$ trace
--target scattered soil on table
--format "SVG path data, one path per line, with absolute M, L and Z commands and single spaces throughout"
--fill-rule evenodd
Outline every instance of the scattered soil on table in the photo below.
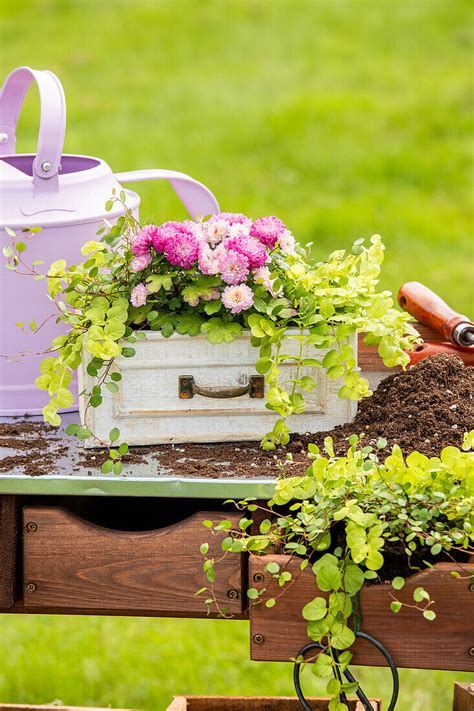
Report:
M 397 443 L 406 455 L 415 449 L 428 456 L 438 456 L 442 448 L 449 445 L 461 446 L 464 432 L 474 429 L 474 368 L 464 366 L 460 358 L 454 355 L 441 354 L 424 359 L 405 372 L 392 374 L 381 382 L 372 397 L 364 399 L 359 405 L 358 412 L 353 422 L 335 428 L 330 432 L 310 434 L 303 436 L 293 435 L 291 448 L 306 448 L 311 441 L 321 447 L 326 436 L 332 436 L 336 454 L 345 454 L 348 446 L 348 437 L 352 434 L 364 434 L 364 444 L 374 445 L 380 437 L 386 438 L 388 444 L 387 452 Z
M 5 456 L 0 459 L 0 472 L 8 473 L 16 468 L 22 468 L 24 474 L 31 476 L 38 476 L 50 473 L 53 468 L 62 449 L 67 449 L 57 440 L 53 439 L 53 433 L 57 434 L 54 428 L 41 422 L 25 420 L 22 419 L 0 424 L 0 449 L 6 448 L 14 452 L 10 455 Z
M 310 442 L 322 446 L 325 436 L 332 436 L 336 453 L 344 454 L 348 447 L 348 437 L 352 434 L 364 434 L 364 444 L 375 444 L 381 436 L 388 441 L 387 452 L 397 443 L 406 454 L 415 449 L 429 456 L 436 456 L 444 446 L 462 444 L 463 433 L 474 428 L 474 368 L 466 368 L 457 356 L 442 354 L 425 359 L 406 372 L 397 372 L 381 382 L 373 396 L 361 401 L 355 421 L 326 432 L 301 435 L 293 434 L 289 445 L 274 452 L 262 452 L 257 441 L 214 444 L 182 444 L 132 448 L 124 458 L 124 469 L 139 465 L 148 465 L 150 478 L 157 474 L 193 478 L 274 478 L 283 472 L 288 476 L 304 474 L 308 465 L 307 448 Z M 98 449 L 86 450 L 77 447 L 76 440 L 41 422 L 23 419 L 0 425 L 0 448 L 9 448 L 0 464 L 0 472 L 8 472 L 20 467 L 25 475 L 36 476 L 53 473 L 98 475 L 108 452 Z M 67 464 L 58 472 L 58 460 L 62 457 Z M 293 461 L 284 461 L 289 452 Z

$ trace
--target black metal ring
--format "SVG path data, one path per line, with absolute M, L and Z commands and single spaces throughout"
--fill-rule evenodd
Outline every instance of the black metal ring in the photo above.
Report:
M 386 660 L 392 674 L 392 680 L 393 688 L 390 703 L 387 711 L 394 711 L 398 699 L 399 691 L 399 681 L 398 670 L 392 657 L 383 644 L 369 634 L 360 631 L 355 633 L 355 636 L 366 640 L 379 650 Z M 301 662 L 298 661 L 294 663 L 293 677 L 296 694 L 301 704 L 305 711 L 313 711 L 306 700 L 301 688 L 300 675 Z M 302 648 L 297 656 L 304 657 L 309 651 L 325 649 L 322 644 L 315 642 L 310 642 Z M 359 687 L 356 694 L 363 705 L 366 711 L 374 711 L 374 708 L 360 687 Z M 345 678 L 350 682 L 354 682 L 357 680 L 347 668 L 344 672 Z M 341 700 L 347 704 L 347 698 L 345 694 L 341 692 Z M 338 653 L 336 651 L 335 655 L 337 660 Z

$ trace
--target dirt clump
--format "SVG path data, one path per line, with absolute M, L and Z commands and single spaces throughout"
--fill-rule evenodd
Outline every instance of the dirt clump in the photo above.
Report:
M 438 456 L 442 448 L 449 445 L 461 446 L 464 432 L 474 429 L 474 368 L 466 367 L 456 355 L 439 354 L 422 360 L 418 364 L 404 372 L 398 372 L 389 376 L 380 383 L 372 397 L 360 401 L 356 418 L 350 423 L 337 427 L 330 431 L 304 435 L 293 435 L 290 449 L 306 449 L 310 442 L 322 446 L 326 436 L 332 436 L 336 454 L 345 454 L 348 446 L 348 437 L 352 434 L 364 434 L 363 444 L 374 445 L 380 437 L 387 440 L 387 450 L 397 443 L 406 455 L 415 449 L 427 456 Z

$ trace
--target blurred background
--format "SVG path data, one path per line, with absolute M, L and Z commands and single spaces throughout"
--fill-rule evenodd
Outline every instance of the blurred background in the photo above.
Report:
M 0 54 L 2 75 L 22 64 L 58 73 L 66 93 L 68 116 L 65 151 L 100 156 L 116 171 L 165 167 L 188 173 L 212 188 L 223 209 L 258 216 L 275 213 L 285 221 L 301 242 L 314 242 L 313 251 L 320 258 L 360 237 L 380 232 L 387 246 L 383 285 L 395 291 L 405 280 L 422 280 L 460 311 L 474 316 L 473 268 L 473 179 L 469 171 L 472 128 L 474 10 L 469 0 L 159 0 L 38 0 L 3 0 L 0 12 Z M 248 660 L 248 626 L 244 622 L 3 616 L 0 620 L 0 701 L 38 703 L 58 698 L 69 704 L 129 706 L 161 711 L 177 693 L 292 694 L 291 665 L 253 663 Z M 467 674 L 403 671 L 400 711 L 441 711 L 450 708 L 453 679 L 467 679 Z M 162 221 L 185 216 L 171 189 L 162 184 L 145 183 L 136 187 L 142 196 L 141 221 Z M 38 97 L 32 89 L 20 121 L 18 151 L 33 152 L 38 132 Z M 388 696 L 389 677 L 384 670 L 362 669 L 359 674 L 370 694 Z M 307 693 L 323 690 L 308 674 Z

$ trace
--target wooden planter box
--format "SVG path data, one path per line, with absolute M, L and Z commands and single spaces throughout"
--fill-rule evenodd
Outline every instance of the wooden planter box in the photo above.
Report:
M 25 607 L 40 611 L 47 608 L 66 609 L 76 612 L 101 612 L 201 616 L 207 615 L 203 597 L 196 595 L 197 590 L 209 584 L 202 569 L 203 559 L 198 548 L 206 537 L 203 520 L 211 518 L 215 523 L 224 518 L 238 524 L 238 514 L 211 513 L 199 512 L 180 522 L 162 529 L 140 532 L 119 531 L 95 525 L 64 509 L 56 507 L 27 506 L 23 510 L 23 574 Z M 220 570 L 214 588 L 219 603 L 235 615 L 242 611 L 242 561 L 232 555 L 219 564 Z M 211 536 L 209 555 L 221 556 L 221 535 Z
M 298 699 L 291 697 L 235 697 L 213 696 L 180 696 L 174 698 L 166 711 L 301 711 L 301 705 Z M 306 700 L 311 704 L 313 711 L 328 711 L 328 699 L 310 697 Z M 358 701 L 349 701 L 349 711 L 364 711 L 364 706 Z M 370 699 L 375 711 L 381 711 L 380 701 Z
M 118 392 L 114 394 L 103 388 L 103 401 L 99 408 L 90 408 L 87 416 L 89 428 L 100 438 L 106 441 L 112 427 L 118 427 L 124 440 L 131 445 L 143 445 L 167 443 L 260 440 L 273 426 L 277 414 L 265 408 L 263 376 L 258 376 L 254 368 L 259 351 L 250 344 L 250 333 L 243 335 L 232 342 L 213 345 L 203 336 L 174 335 L 165 339 L 161 334 L 148 331 L 145 339 L 133 344 L 137 354 L 132 358 L 117 358 L 114 368 L 122 374 Z M 311 375 L 319 385 L 314 390 L 305 394 L 306 411 L 302 414 L 288 419 L 291 430 L 300 432 L 326 430 L 351 419 L 356 411 L 356 403 L 339 399 L 337 394 L 342 384 L 340 380 L 328 380 L 322 368 L 308 367 L 302 369 L 302 374 Z M 89 392 L 96 382 L 85 371 L 90 354 L 83 351 L 84 362 L 79 371 L 79 393 L 84 389 Z M 298 341 L 287 339 L 282 349 L 284 353 L 297 354 L 299 346 Z M 281 369 L 284 380 L 294 378 L 295 368 L 291 365 L 282 365 Z M 316 351 L 312 346 L 304 352 L 307 357 L 323 357 L 326 351 Z M 234 395 L 218 396 L 215 389 L 231 388 Z M 81 418 L 84 418 L 85 403 L 83 395 L 80 399 Z M 357 353 L 357 340 L 355 335 L 350 341 Z M 85 441 L 89 448 L 97 445 L 93 439 Z M 250 392 L 241 393 L 250 386 Z
M 395 593 L 389 584 L 367 585 L 361 593 L 362 631 L 369 633 L 385 645 L 399 667 L 469 671 L 474 671 L 474 588 L 470 580 L 453 578 L 450 572 L 458 567 L 448 563 L 439 563 L 433 567 L 410 577 L 402 590 L 396 593 L 398 599 L 412 604 L 414 588 L 424 586 L 435 601 L 436 620 L 432 622 L 425 620 L 419 611 L 405 607 L 396 615 L 389 610 L 390 592 Z M 297 561 L 284 555 L 251 557 L 249 564 L 249 579 L 256 588 L 267 588 L 264 598 L 273 596 L 279 589 L 265 570 L 267 564 L 274 561 L 293 574 L 296 579 L 286 590 L 273 608 L 266 608 L 264 604 L 255 605 L 250 609 L 251 631 L 251 659 L 265 661 L 286 661 L 297 656 L 301 648 L 310 641 L 306 634 L 306 623 L 301 616 L 301 610 L 315 595 L 317 590 L 313 573 L 308 570 L 301 572 Z M 386 664 L 384 658 L 367 642 L 358 639 L 354 647 L 354 664 L 378 666 Z M 464 570 L 474 574 L 474 563 L 463 564 Z

